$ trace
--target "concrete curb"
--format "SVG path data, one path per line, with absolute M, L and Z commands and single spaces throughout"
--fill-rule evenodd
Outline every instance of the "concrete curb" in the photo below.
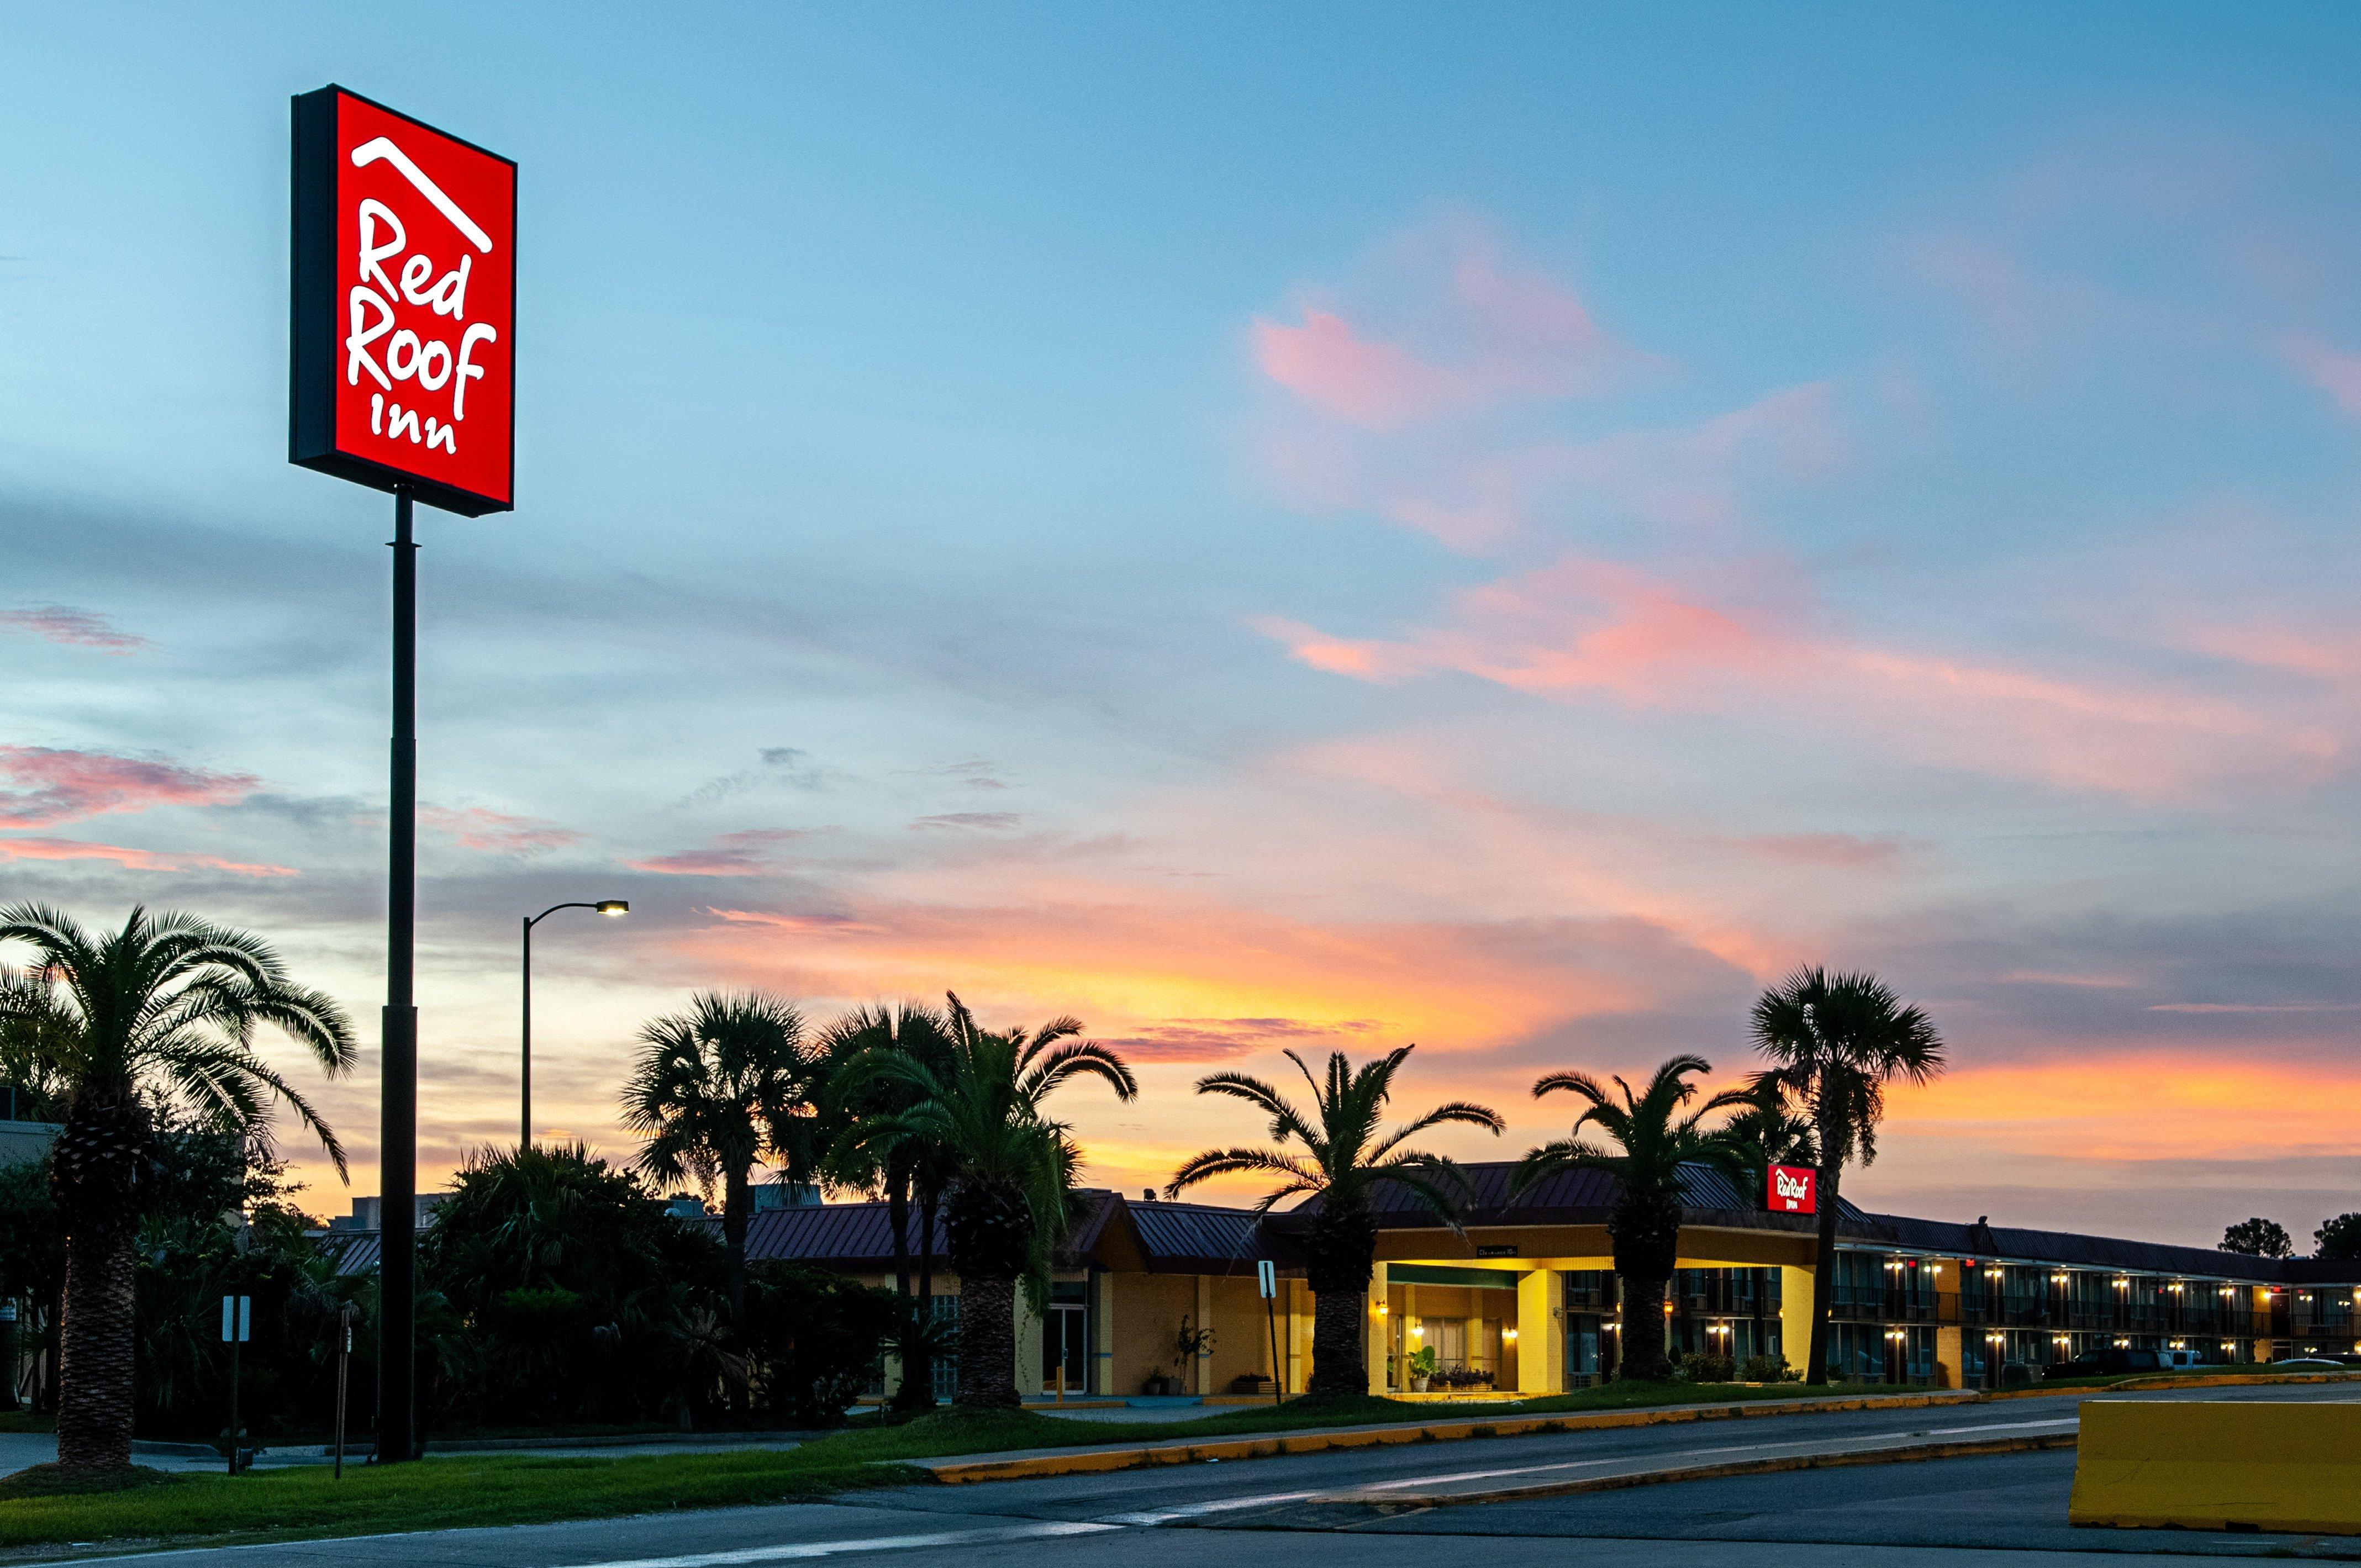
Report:
M 2361 1371 L 2348 1374 L 2320 1373 L 2172 1375 L 2131 1379 L 2107 1386 L 2048 1388 L 2037 1386 L 1981 1392 L 1982 1398 L 1993 1401 L 2034 1398 L 2081 1398 L 2122 1394 L 2215 1387 L 2250 1387 L 2361 1382 Z
M 2361 1379 L 2361 1374 L 2289 1373 L 2246 1376 L 2224 1374 L 2138 1379 L 2101 1388 L 1959 1390 L 1901 1396 L 1856 1396 L 1818 1399 L 1743 1401 L 1722 1405 L 1666 1406 L 1637 1410 L 1514 1416 L 1297 1431 L 1229 1439 L 1170 1440 L 1150 1444 L 905 1461 L 949 1485 L 1112 1472 L 1159 1465 L 1261 1458 L 1401 1443 L 1537 1435 L 1722 1420 L 1979 1404 L 2032 1398 L 2080 1400 L 2107 1395 L 2190 1387 L 2319 1384 Z
M 1982 1397 L 1971 1391 L 1885 1397 L 1872 1396 L 1662 1407 L 1636 1410 L 1569 1413 L 1305 1430 L 1246 1437 L 1170 1441 L 1128 1447 L 1047 1451 L 1004 1456 L 960 1456 L 904 1462 L 930 1472 L 939 1482 L 951 1485 L 1111 1472 L 1159 1465 L 1270 1457 L 1398 1444 L 1612 1430 L 1714 1420 L 1894 1409 L 1916 1409 L 1979 1403 Z
M 1745 1476 L 1845 1466 L 1907 1463 L 2075 1447 L 2077 1433 L 2054 1433 L 2036 1436 L 1905 1444 L 1817 1454 L 1790 1455 L 1675 1466 L 1591 1477 L 1513 1486 L 1472 1492 L 1345 1492 L 1319 1495 L 1304 1499 L 1307 1504 L 1355 1504 L 1377 1507 L 1442 1508 L 1542 1498 L 1688 1481 Z

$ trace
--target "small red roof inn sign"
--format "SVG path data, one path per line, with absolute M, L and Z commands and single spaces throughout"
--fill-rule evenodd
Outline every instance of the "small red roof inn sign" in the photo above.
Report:
M 290 461 L 382 490 L 408 489 L 427 504 L 470 517 L 513 508 L 513 466 L 516 164 L 333 85 L 293 99 L 292 304 Z
M 1816 1214 L 1816 1171 L 1809 1168 L 1774 1165 L 1769 1168 L 1766 1181 L 1766 1207 L 1770 1212 Z

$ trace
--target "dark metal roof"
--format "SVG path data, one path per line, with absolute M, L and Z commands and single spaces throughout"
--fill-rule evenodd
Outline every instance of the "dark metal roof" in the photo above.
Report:
M 1131 1201 L 1108 1190 L 1090 1190 L 1081 1194 L 1088 1206 L 1060 1248 L 1060 1263 L 1069 1267 L 1092 1263 L 1117 1227 L 1126 1228 L 1152 1271 L 1224 1272 L 1239 1261 L 1258 1256 L 1254 1241 L 1258 1219 L 1252 1212 L 1197 1204 Z M 886 1205 L 879 1201 L 769 1211 L 749 1217 L 749 1259 L 784 1259 L 824 1265 L 855 1272 L 876 1272 L 891 1266 L 894 1255 Z M 938 1261 L 948 1256 L 948 1237 L 939 1215 L 935 1248 Z M 914 1257 L 919 1245 L 914 1213 L 910 1246 Z
M 1894 1215 L 1871 1215 L 1863 1234 L 1901 1247 L 1967 1256 L 2006 1258 L 2158 1275 L 2192 1275 L 2267 1284 L 2361 1281 L 2361 1262 L 2307 1258 L 2272 1259 L 2204 1248 L 2083 1235 L 2078 1234 L 1933 1221 Z
M 1252 1272 L 1254 1259 L 1275 1255 L 1265 1250 L 1268 1241 L 1257 1213 L 1210 1205 L 1160 1201 L 1134 1202 L 1115 1197 L 1110 1210 L 1120 1204 L 1153 1268 L 1201 1273 Z
M 1474 1196 L 1460 1216 L 1464 1227 L 1604 1223 L 1620 1196 L 1620 1185 L 1609 1172 L 1588 1168 L 1569 1169 L 1543 1178 L 1521 1194 L 1511 1195 L 1511 1179 L 1517 1164 L 1504 1161 L 1464 1164 L 1461 1168 L 1473 1185 Z M 1773 1215 L 1750 1201 L 1730 1176 L 1710 1166 L 1693 1164 L 1681 1168 L 1684 1222 L 1694 1224 L 1784 1231 L 1811 1231 L 1815 1223 L 1809 1216 Z M 1372 1204 L 1385 1228 L 1443 1228 L 1444 1222 L 1423 1207 L 1413 1192 L 1395 1182 L 1379 1182 L 1372 1190 Z M 1840 1223 L 1850 1228 L 1863 1217 L 1854 1206 L 1839 1198 Z M 1320 1198 L 1314 1194 L 1290 1212 L 1307 1217 L 1320 1211 Z
M 881 1201 L 810 1205 L 762 1212 L 749 1216 L 748 1255 L 750 1261 L 785 1260 L 824 1265 L 856 1272 L 871 1272 L 892 1266 L 894 1252 L 888 1204 Z M 914 1204 L 907 1219 L 907 1246 L 914 1260 L 923 1247 L 922 1219 Z M 933 1251 L 939 1268 L 948 1255 L 947 1231 L 939 1212 L 936 1222 Z
M 335 1257 L 338 1277 L 350 1277 L 376 1273 L 381 1257 L 381 1233 L 378 1231 L 333 1230 L 318 1234 L 316 1240 L 322 1253 Z
M 2205 1277 L 2271 1285 L 2361 1284 L 2361 1260 L 2271 1259 L 2195 1247 L 1865 1212 L 1839 1200 L 1839 1233 L 1846 1241 L 1957 1256 L 1997 1258 L 2160 1275 Z M 1070 1267 L 1130 1255 L 1122 1243 L 1132 1242 L 1150 1272 L 1251 1274 L 1254 1260 L 1270 1256 L 1291 1273 L 1298 1265 L 1298 1239 L 1320 1204 L 1316 1195 L 1289 1212 L 1268 1216 L 1215 1205 L 1127 1200 L 1116 1192 L 1096 1189 L 1083 1193 L 1090 1206 L 1070 1234 L 1060 1261 Z M 829 1203 L 762 1212 L 749 1217 L 749 1258 L 786 1259 L 872 1275 L 891 1268 L 894 1251 L 884 1202 Z M 1476 1190 L 1462 1223 L 1470 1227 L 1604 1223 L 1620 1192 L 1614 1179 L 1602 1171 L 1576 1170 L 1547 1177 L 1513 1201 L 1510 1196 L 1510 1161 L 1463 1166 Z M 1721 1171 L 1701 1165 L 1683 1168 L 1685 1223 L 1800 1233 L 1813 1229 L 1811 1217 L 1766 1214 Z M 338 1230 L 317 1234 L 318 1245 L 336 1256 L 339 1275 L 372 1274 L 379 1266 L 382 1240 L 378 1231 Z M 1386 1229 L 1439 1229 L 1443 1223 L 1400 1186 L 1379 1183 L 1372 1197 Z M 948 1272 L 948 1242 L 939 1215 L 934 1250 L 939 1266 Z M 913 1212 L 911 1247 L 915 1258 L 918 1219 Z

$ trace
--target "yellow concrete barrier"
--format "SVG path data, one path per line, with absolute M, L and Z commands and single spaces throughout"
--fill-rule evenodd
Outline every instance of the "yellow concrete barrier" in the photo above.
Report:
M 2069 1519 L 2076 1526 L 2240 1530 L 2311 1534 L 2361 1534 L 2361 1402 L 2242 1402 L 2087 1399 L 2080 1406 L 2080 1443 Z

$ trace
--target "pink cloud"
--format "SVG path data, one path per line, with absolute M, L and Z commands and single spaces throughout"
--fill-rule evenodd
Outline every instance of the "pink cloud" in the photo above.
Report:
M 1342 317 L 1307 308 L 1302 326 L 1290 326 L 1257 317 L 1254 328 L 1257 363 L 1268 377 L 1326 411 L 1356 423 L 1389 428 L 1466 406 L 1482 396 L 1483 387 L 1464 374 L 1425 362 L 1396 344 L 1363 338 Z
M 1373 1019 L 1312 1022 L 1289 1018 L 1181 1018 L 1161 1020 L 1133 1034 L 1102 1038 L 1136 1064 L 1193 1064 L 1232 1060 L 1261 1052 L 1292 1047 L 1300 1053 L 1334 1049 L 1365 1050 L 1384 1027 Z
M 578 843 L 583 837 L 580 833 L 544 820 L 511 815 L 478 807 L 456 808 L 422 805 L 418 815 L 428 826 L 452 837 L 463 849 L 503 855 L 532 855 Z
M 115 630 L 105 618 L 93 613 L 58 605 L 0 612 L 0 626 L 27 631 L 55 643 L 99 649 L 111 653 L 125 654 L 148 646 L 148 640 Z
M 1257 623 L 1305 663 L 1328 672 L 1381 683 L 1452 672 L 1560 702 L 1602 695 L 1631 707 L 1718 710 L 1750 717 L 1784 711 L 1810 724 L 1835 727 L 1915 761 L 2138 798 L 2190 798 L 2228 783 L 2312 784 L 2338 765 L 2347 747 L 2332 728 L 2157 684 L 2070 679 L 2010 665 L 1976 663 L 1833 636 L 1752 609 L 1715 604 L 1625 565 L 1573 556 L 1555 565 L 1453 594 L 1436 622 L 1395 639 L 1344 640 L 1279 619 Z
M 1290 621 L 1265 620 L 1260 629 L 1288 642 L 1293 655 L 1316 668 L 1371 680 L 1399 680 L 1438 671 L 1455 671 L 1532 694 L 1560 696 L 1577 692 L 1602 692 L 1636 703 L 1659 705 L 1703 680 L 1792 658 L 1789 643 L 1728 611 L 1686 599 L 1627 565 L 1571 557 L 1549 567 L 1455 593 L 1441 625 L 1397 641 L 1337 641 Z
M 2348 681 L 2361 675 L 2361 638 L 2348 633 L 2322 633 L 2301 630 L 2278 620 L 2267 620 L 2238 624 L 2201 627 L 2188 636 L 2189 644 L 2202 652 L 2250 666 L 2325 681 Z
M 795 914 L 709 907 L 701 912 L 730 925 L 762 927 L 802 935 L 872 936 L 884 934 L 882 927 L 850 916 L 828 914 Z
M 1257 316 L 1252 329 L 1256 361 L 1265 376 L 1323 413 L 1359 426 L 1386 430 L 1514 400 L 1569 397 L 1598 390 L 1620 369 L 1642 360 L 1602 331 L 1577 295 L 1543 275 L 1504 269 L 1494 239 L 1471 225 L 1453 224 L 1407 236 L 1386 248 L 1384 270 L 1391 275 L 1378 294 L 1408 298 L 1382 313 L 1405 318 L 1402 334 L 1379 330 L 1338 310 L 1306 305 L 1300 326 Z M 1407 345 L 1411 336 L 1431 345 L 1426 351 Z
M 2361 420 L 2361 356 L 2338 352 L 2312 338 L 2290 337 L 2281 345 L 2283 354 L 2317 388 L 2330 396 L 2346 415 Z
M 1829 384 L 1816 382 L 1782 389 L 1743 406 L 1692 422 L 1624 430 L 1585 441 L 1545 439 L 1499 448 L 1414 446 L 1325 431 L 1285 430 L 1265 441 L 1264 459 L 1295 504 L 1318 512 L 1365 509 L 1465 553 L 1485 552 L 1565 511 L 1594 516 L 1605 506 L 1644 521 L 1683 531 L 1727 530 L 1744 516 L 1742 493 L 1750 487 L 1812 478 L 1836 466 L 1844 451 Z
M 0 794 L 0 829 L 50 827 L 105 813 L 141 811 L 162 806 L 212 806 L 240 800 L 258 787 L 258 781 L 249 775 L 215 773 L 157 760 L 38 747 L 0 746 L 0 774 L 20 787 L 21 794 Z
M 180 872 L 208 870 L 243 876 L 263 878 L 292 877 L 301 874 L 292 869 L 275 865 L 233 861 L 210 855 L 159 852 L 119 846 L 44 838 L 0 838 L 0 860 L 25 861 L 104 861 L 138 871 Z
M 622 862 L 630 869 L 659 874 L 722 877 L 766 874 L 772 868 L 765 851 L 774 846 L 804 835 L 804 829 L 757 829 L 720 835 L 706 848 Z

